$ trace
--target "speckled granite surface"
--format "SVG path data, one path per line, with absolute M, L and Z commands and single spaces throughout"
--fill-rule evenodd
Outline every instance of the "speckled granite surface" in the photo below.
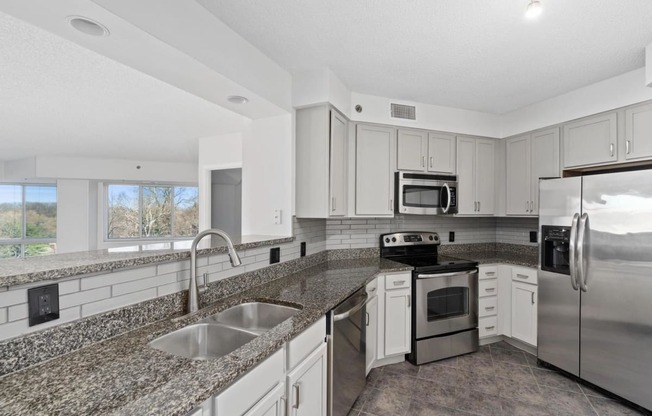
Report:
M 538 268 L 538 246 L 530 246 L 500 243 L 484 243 L 476 244 L 441 245 L 438 252 L 442 255 L 460 259 L 473 260 L 481 264 L 509 264 L 535 268 Z
M 408 266 L 377 258 L 329 261 L 222 299 L 206 308 L 201 313 L 176 322 L 165 319 L 75 352 L 0 378 L 0 415 L 106 414 L 127 415 L 183 415 L 246 372 L 317 320 L 336 305 L 369 281 L 378 273 L 410 270 Z M 207 361 L 194 361 L 177 357 L 149 348 L 147 343 L 155 338 L 237 304 L 254 299 L 296 305 L 303 308 L 298 314 L 230 354 L 219 359 Z
M 190 258 L 190 247 L 192 240 L 169 243 L 161 243 L 112 249 L 101 250 L 17 259 L 10 259 L 0 260 L 0 286 L 12 286 L 39 281 L 52 280 L 74 276 L 104 272 L 155 263 L 181 260 Z M 243 250 L 293 241 L 294 237 L 254 236 L 246 236 L 234 241 L 236 250 Z M 217 237 L 211 238 L 206 237 L 202 242 L 198 251 L 199 255 L 226 253 L 227 249 L 223 240 Z

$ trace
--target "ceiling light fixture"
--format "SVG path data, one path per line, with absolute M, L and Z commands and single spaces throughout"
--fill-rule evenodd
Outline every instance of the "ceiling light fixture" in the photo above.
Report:
M 228 96 L 227 99 L 230 103 L 237 104 L 245 104 L 249 101 L 246 97 L 235 95 L 231 95 L 233 96 Z
M 88 18 L 80 16 L 68 16 L 67 19 L 70 25 L 75 29 L 80 32 L 90 36 L 99 37 L 106 37 L 110 35 L 110 32 L 105 26 L 98 22 Z
M 538 0 L 530 0 L 525 14 L 527 18 L 532 19 L 533 19 L 537 17 L 541 14 L 542 10 L 541 2 Z

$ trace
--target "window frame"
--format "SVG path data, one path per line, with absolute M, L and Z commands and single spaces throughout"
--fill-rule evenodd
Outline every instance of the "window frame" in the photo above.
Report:
M 160 242 L 186 240 L 194 238 L 194 236 L 176 236 L 172 235 L 168 236 L 147 237 L 143 236 L 142 231 L 143 199 L 143 187 L 171 187 L 173 194 L 171 210 L 170 230 L 174 235 L 175 227 L 175 214 L 176 210 L 174 202 L 175 189 L 187 187 L 196 188 L 198 197 L 197 203 L 199 204 L 199 188 L 198 184 L 192 183 L 167 183 L 131 181 L 107 181 L 101 183 L 102 191 L 102 197 L 101 206 L 102 218 L 101 222 L 102 230 L 102 242 L 106 244 L 126 242 Z M 138 186 L 138 206 L 139 228 L 139 236 L 135 237 L 129 237 L 109 238 L 108 234 L 109 212 L 109 203 L 108 190 L 110 185 L 117 185 Z M 199 214 L 197 220 L 199 223 Z
M 57 185 L 52 183 L 34 183 L 4 182 L 0 182 L 0 186 L 21 186 L 21 209 L 22 211 L 21 238 L 4 238 L 0 237 L 0 245 L 20 245 L 20 256 L 11 258 L 28 258 L 25 255 L 25 251 L 26 245 L 35 244 L 45 244 L 54 243 L 56 246 L 58 230 L 55 229 L 55 237 L 47 238 L 29 238 L 26 236 L 27 226 L 26 193 L 26 187 L 47 187 L 54 188 L 56 192 L 55 204 L 58 210 L 58 199 L 59 198 Z M 57 211 L 55 222 L 58 218 L 58 211 Z M 30 256 L 29 258 L 34 257 L 39 257 L 37 256 Z M 55 252 L 51 254 L 56 254 L 56 247 Z

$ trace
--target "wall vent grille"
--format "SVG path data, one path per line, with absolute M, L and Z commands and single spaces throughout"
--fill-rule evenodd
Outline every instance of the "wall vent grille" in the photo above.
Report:
M 416 106 L 411 106 L 399 104 L 391 103 L 391 117 L 394 118 L 412 120 L 416 120 Z

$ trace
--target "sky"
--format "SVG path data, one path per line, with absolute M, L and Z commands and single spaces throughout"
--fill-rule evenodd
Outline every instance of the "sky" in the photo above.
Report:
M 27 202 L 56 203 L 56 186 L 51 186 L 31 185 L 25 187 L 25 194 Z M 0 204 L 7 203 L 13 203 L 22 204 L 22 185 L 0 185 Z

